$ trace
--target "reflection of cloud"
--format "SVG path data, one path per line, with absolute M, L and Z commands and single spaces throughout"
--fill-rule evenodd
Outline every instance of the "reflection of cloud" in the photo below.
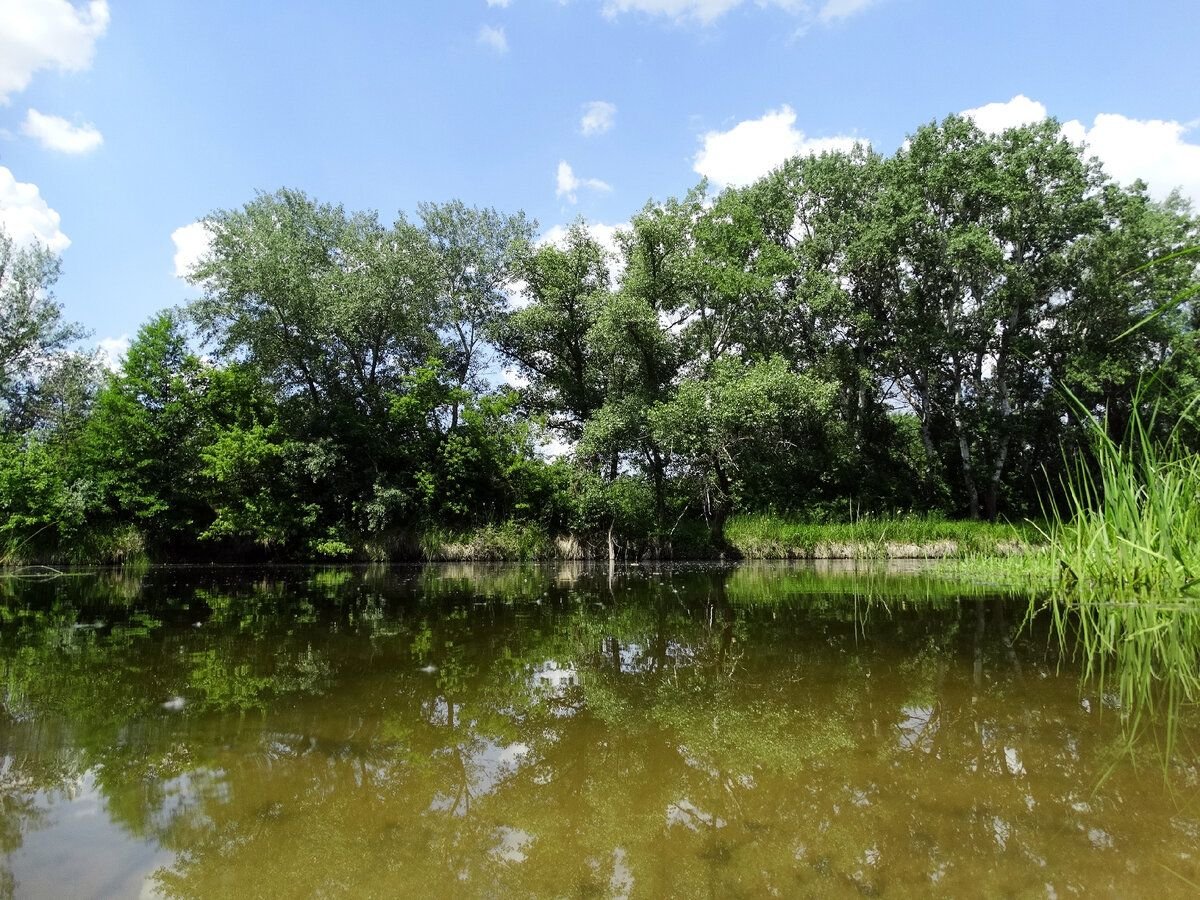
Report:
M 668 827 L 675 825 L 682 825 L 693 831 L 698 831 L 702 828 L 723 828 L 727 824 L 725 820 L 711 813 L 707 813 L 699 808 L 688 799 L 684 798 L 667 806 L 666 815 L 666 823 Z
M 499 744 L 487 738 L 477 737 L 465 743 L 440 749 L 436 755 L 445 756 L 457 753 L 461 759 L 466 778 L 465 797 L 452 792 L 438 793 L 431 801 L 429 809 L 436 812 L 446 812 L 462 816 L 468 812 L 469 800 L 490 794 L 503 782 L 517 772 L 530 755 L 531 748 L 524 743 Z
M 534 670 L 532 681 L 534 687 L 543 690 L 548 690 L 553 696 L 562 696 L 569 688 L 579 686 L 580 682 L 577 670 L 570 664 L 563 666 L 553 660 L 549 660 Z
M 934 708 L 930 706 L 904 706 L 901 711 L 904 718 L 898 725 L 899 733 L 898 742 L 902 750 L 918 749 L 928 754 L 933 748 L 933 739 L 938 730 L 938 724 L 934 717 Z
M 492 856 L 501 861 L 517 863 L 524 862 L 527 856 L 525 851 L 534 839 L 533 835 L 521 829 L 504 826 L 500 826 L 495 829 L 497 844 L 491 848 L 490 852 Z

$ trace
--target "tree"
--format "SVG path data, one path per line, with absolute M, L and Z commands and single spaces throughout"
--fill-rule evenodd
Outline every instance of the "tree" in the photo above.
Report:
M 475 385 L 486 360 L 486 341 L 490 326 L 499 318 L 507 303 L 506 288 L 531 243 L 536 225 L 520 213 L 504 216 L 495 210 L 469 207 L 458 200 L 443 204 L 424 203 L 418 207 L 425 234 L 432 248 L 436 305 L 434 321 L 445 337 L 444 359 L 456 390 Z M 459 402 L 455 398 L 452 403 L 450 428 L 456 428 L 459 417 Z
M 548 416 L 548 426 L 572 443 L 579 441 L 585 424 L 602 404 L 607 387 L 589 336 L 609 298 L 610 270 L 606 252 L 589 234 L 584 223 L 578 222 L 569 227 L 563 248 L 548 243 L 526 257 L 518 271 L 528 303 L 499 317 L 492 326 L 492 340 L 528 383 L 521 392 L 528 407 L 534 413 Z
M 192 279 L 205 293 L 189 310 L 222 357 L 243 357 L 276 387 L 282 400 L 299 398 L 317 420 L 360 412 L 371 418 L 387 414 L 386 393 L 436 352 L 434 256 L 422 230 L 400 218 L 392 228 L 383 227 L 374 213 L 347 214 L 342 207 L 318 203 L 300 192 L 287 189 L 260 195 L 240 210 L 222 210 L 204 220 L 213 236 L 210 256 L 195 269 Z
M 709 378 L 684 380 L 672 400 L 656 405 L 649 414 L 653 437 L 679 460 L 680 471 L 697 485 L 704 514 L 717 547 L 724 547 L 724 523 L 746 494 L 762 484 L 779 486 L 787 482 L 778 477 L 780 468 L 820 477 L 831 437 L 837 384 L 792 372 L 781 356 L 749 365 L 729 356 L 714 365 Z
M 4 414 L 0 422 L 11 428 L 28 412 L 24 409 L 32 401 L 39 383 L 54 370 L 71 343 L 85 336 L 85 331 L 79 326 L 64 320 L 62 306 L 54 300 L 52 289 L 59 275 L 60 265 L 57 256 L 43 246 L 17 247 L 13 239 L 0 227 L 0 410 Z
M 1020 439 L 1028 414 L 1042 404 L 1048 391 L 1046 330 L 1078 275 L 1072 250 L 1099 222 L 1101 173 L 1061 136 L 1053 120 L 988 136 L 966 118 L 952 116 L 940 124 L 923 126 L 887 164 L 886 184 L 874 213 L 880 226 L 872 238 L 885 282 L 880 286 L 886 342 L 878 358 L 880 376 L 892 378 L 907 406 L 918 416 L 930 461 L 937 455 L 934 432 L 945 427 L 955 447 L 969 516 L 996 515 L 1010 448 Z
M 161 312 L 139 330 L 118 372 L 113 374 L 97 397 L 94 412 L 81 439 L 84 468 L 113 520 L 133 523 L 156 545 L 171 548 L 188 547 L 209 524 L 212 516 L 201 495 L 201 451 L 208 439 L 203 403 L 210 375 L 199 358 L 189 350 L 178 316 Z

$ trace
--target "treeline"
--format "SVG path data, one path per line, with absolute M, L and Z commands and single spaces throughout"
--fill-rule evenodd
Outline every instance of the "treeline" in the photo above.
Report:
M 212 250 L 192 273 L 199 298 L 144 325 L 115 373 L 73 349 L 80 335 L 50 294 L 58 263 L 48 252 L 0 243 L 0 547 L 8 560 L 46 559 L 400 557 L 420 553 L 423 536 L 505 531 L 528 550 L 559 536 L 572 553 L 690 555 L 726 551 L 725 522 L 735 512 L 768 511 L 818 522 L 909 510 L 975 518 L 1035 516 L 1084 436 L 1083 409 L 1122 432 L 1135 395 L 1171 414 L 1198 382 L 1197 308 L 1170 302 L 1198 282 L 1195 257 L 1176 253 L 1200 240 L 1200 223 L 1180 196 L 1156 203 L 1141 183 L 1120 187 L 1048 122 L 989 135 L 959 116 L 920 128 L 890 157 L 865 149 L 791 160 L 751 186 L 648 203 L 619 234 L 612 254 L 577 222 L 557 244 L 538 243 L 530 219 L 457 203 L 426 204 L 391 224 L 284 189 L 207 217 Z M 552 461 L 538 451 L 548 438 L 568 451 Z

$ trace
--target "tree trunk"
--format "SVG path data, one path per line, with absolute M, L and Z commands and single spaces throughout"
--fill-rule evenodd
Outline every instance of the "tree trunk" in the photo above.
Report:
M 974 478 L 969 443 L 966 435 L 956 421 L 956 428 L 959 432 L 958 437 L 964 483 L 968 496 L 969 514 L 972 519 L 980 519 L 979 491 Z
M 1008 450 L 1010 443 L 1010 438 L 1009 434 L 1004 434 L 1001 438 L 991 476 L 986 499 L 986 516 L 991 521 L 997 519 L 1000 484 L 1006 463 Z

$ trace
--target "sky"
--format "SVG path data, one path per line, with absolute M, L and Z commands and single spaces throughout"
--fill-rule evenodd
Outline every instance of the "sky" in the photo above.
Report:
M 548 240 L 581 216 L 605 239 L 649 200 L 681 195 L 705 176 L 714 187 L 750 182 L 790 156 L 866 142 L 889 154 L 920 124 L 964 112 L 992 131 L 1052 115 L 1122 183 L 1143 177 L 1158 197 L 1178 186 L 1200 206 L 1200 91 L 1194 78 L 1200 2 L 1185 0 L 619 0 L 446 0 L 442 2 L 179 0 L 0 0 L 0 224 L 19 242 L 40 241 L 62 255 L 56 298 L 114 359 L 150 315 L 198 295 L 182 276 L 206 244 L 199 218 L 285 186 L 390 219 L 424 201 L 461 200 L 534 216 Z

